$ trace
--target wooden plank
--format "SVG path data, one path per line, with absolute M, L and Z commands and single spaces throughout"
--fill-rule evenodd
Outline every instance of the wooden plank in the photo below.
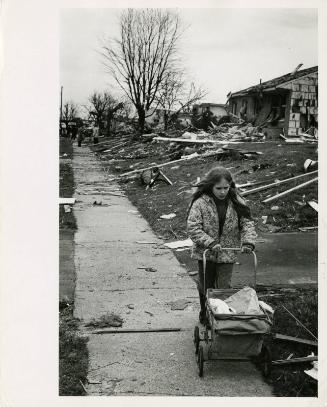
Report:
M 178 332 L 183 330 L 180 328 L 162 328 L 144 329 L 140 329 L 134 328 L 136 329 L 119 329 L 121 330 L 115 329 L 110 329 L 96 330 L 91 333 L 96 334 L 116 334 L 135 333 L 148 333 L 169 332 Z
M 219 144 L 223 145 L 230 144 L 238 144 L 239 142 L 226 141 L 214 140 L 207 140 L 209 139 L 199 140 L 195 139 L 195 140 L 190 139 L 174 138 L 160 137 L 156 137 L 152 140 L 160 141 L 173 142 L 183 143 L 202 144 Z
M 306 177 L 307 175 L 314 174 L 318 173 L 318 170 L 314 171 L 309 173 L 301 174 L 297 176 L 289 178 L 276 182 L 266 185 L 246 191 L 242 193 L 242 196 L 245 196 L 254 193 L 262 191 L 268 189 L 290 182 L 294 180 L 300 179 Z
M 276 333 L 276 334 L 273 335 L 273 338 L 276 340 L 293 342 L 307 345 L 311 346 L 318 347 L 318 343 L 319 342 L 306 339 L 299 338 Z
M 183 158 L 167 162 L 161 164 L 157 164 L 147 167 L 139 169 L 135 169 L 135 170 L 124 173 L 117 176 L 118 179 L 119 178 L 132 175 L 141 172 L 155 168 L 159 168 L 173 164 L 180 162 L 189 160 L 197 158 L 198 159 L 205 158 L 217 155 L 218 155 L 222 152 L 214 152 L 207 154 L 203 154 L 195 156 L 194 155 L 190 156 L 187 156 Z M 114 178 L 110 180 L 112 180 L 117 179 L 115 178 Z
M 318 361 L 318 356 L 307 356 L 309 357 L 293 358 L 294 359 L 276 360 L 271 362 L 272 365 L 285 365 L 292 364 L 305 363 L 309 362 Z
M 315 178 L 297 186 L 292 188 L 288 190 L 271 197 L 266 199 L 261 202 L 265 203 L 268 203 L 287 195 L 297 190 L 299 190 L 313 183 L 318 181 L 318 177 Z

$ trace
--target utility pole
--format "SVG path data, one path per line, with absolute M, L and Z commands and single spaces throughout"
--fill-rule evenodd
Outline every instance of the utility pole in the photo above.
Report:
M 60 102 L 60 136 L 62 133 L 62 102 L 63 90 L 63 86 L 61 86 Z

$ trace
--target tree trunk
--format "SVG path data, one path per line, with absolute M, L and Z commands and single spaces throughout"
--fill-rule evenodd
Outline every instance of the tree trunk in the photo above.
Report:
M 164 130 L 166 131 L 168 127 L 169 119 L 169 112 L 168 114 L 165 110 L 164 112 Z
M 108 114 L 107 117 L 107 123 L 106 132 L 107 136 L 110 136 L 111 134 L 111 130 L 112 118 L 111 114 Z
M 141 109 L 138 109 L 138 125 L 140 134 L 142 134 L 144 133 L 145 123 L 145 110 L 143 108 L 139 108 Z

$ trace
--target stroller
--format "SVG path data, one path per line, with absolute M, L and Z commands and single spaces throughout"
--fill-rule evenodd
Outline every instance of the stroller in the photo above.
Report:
M 212 306 L 212 299 L 226 300 L 226 299 L 239 291 L 238 289 L 206 289 L 206 311 L 207 323 L 204 328 L 200 331 L 199 326 L 195 326 L 194 333 L 194 338 L 195 352 L 197 356 L 198 373 L 201 378 L 204 372 L 204 362 L 211 360 L 257 361 L 264 375 L 268 376 L 270 372 L 271 356 L 269 348 L 264 342 L 265 337 L 269 334 L 272 323 L 271 317 L 265 310 L 261 308 L 262 313 L 249 314 L 239 313 L 217 313 Z M 256 287 L 256 278 L 257 260 L 255 252 L 252 252 L 254 261 L 254 290 Z M 203 254 L 204 286 L 205 288 L 206 270 L 206 250 Z M 241 251 L 241 248 L 224 248 L 221 250 L 226 250 Z

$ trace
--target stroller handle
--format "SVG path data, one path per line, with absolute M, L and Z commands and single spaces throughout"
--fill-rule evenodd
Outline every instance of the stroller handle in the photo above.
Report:
M 253 251 L 251 251 L 252 256 L 253 254 L 254 270 L 254 288 L 256 291 L 257 277 L 257 257 L 255 252 Z M 206 249 L 203 253 L 203 261 L 204 281 L 204 291 L 207 291 L 205 290 L 206 284 L 205 286 L 206 280 L 206 255 L 209 250 L 210 252 L 210 249 Z M 240 252 L 242 251 L 242 248 L 238 247 L 234 247 L 236 248 L 221 248 L 221 250 L 226 250 Z

